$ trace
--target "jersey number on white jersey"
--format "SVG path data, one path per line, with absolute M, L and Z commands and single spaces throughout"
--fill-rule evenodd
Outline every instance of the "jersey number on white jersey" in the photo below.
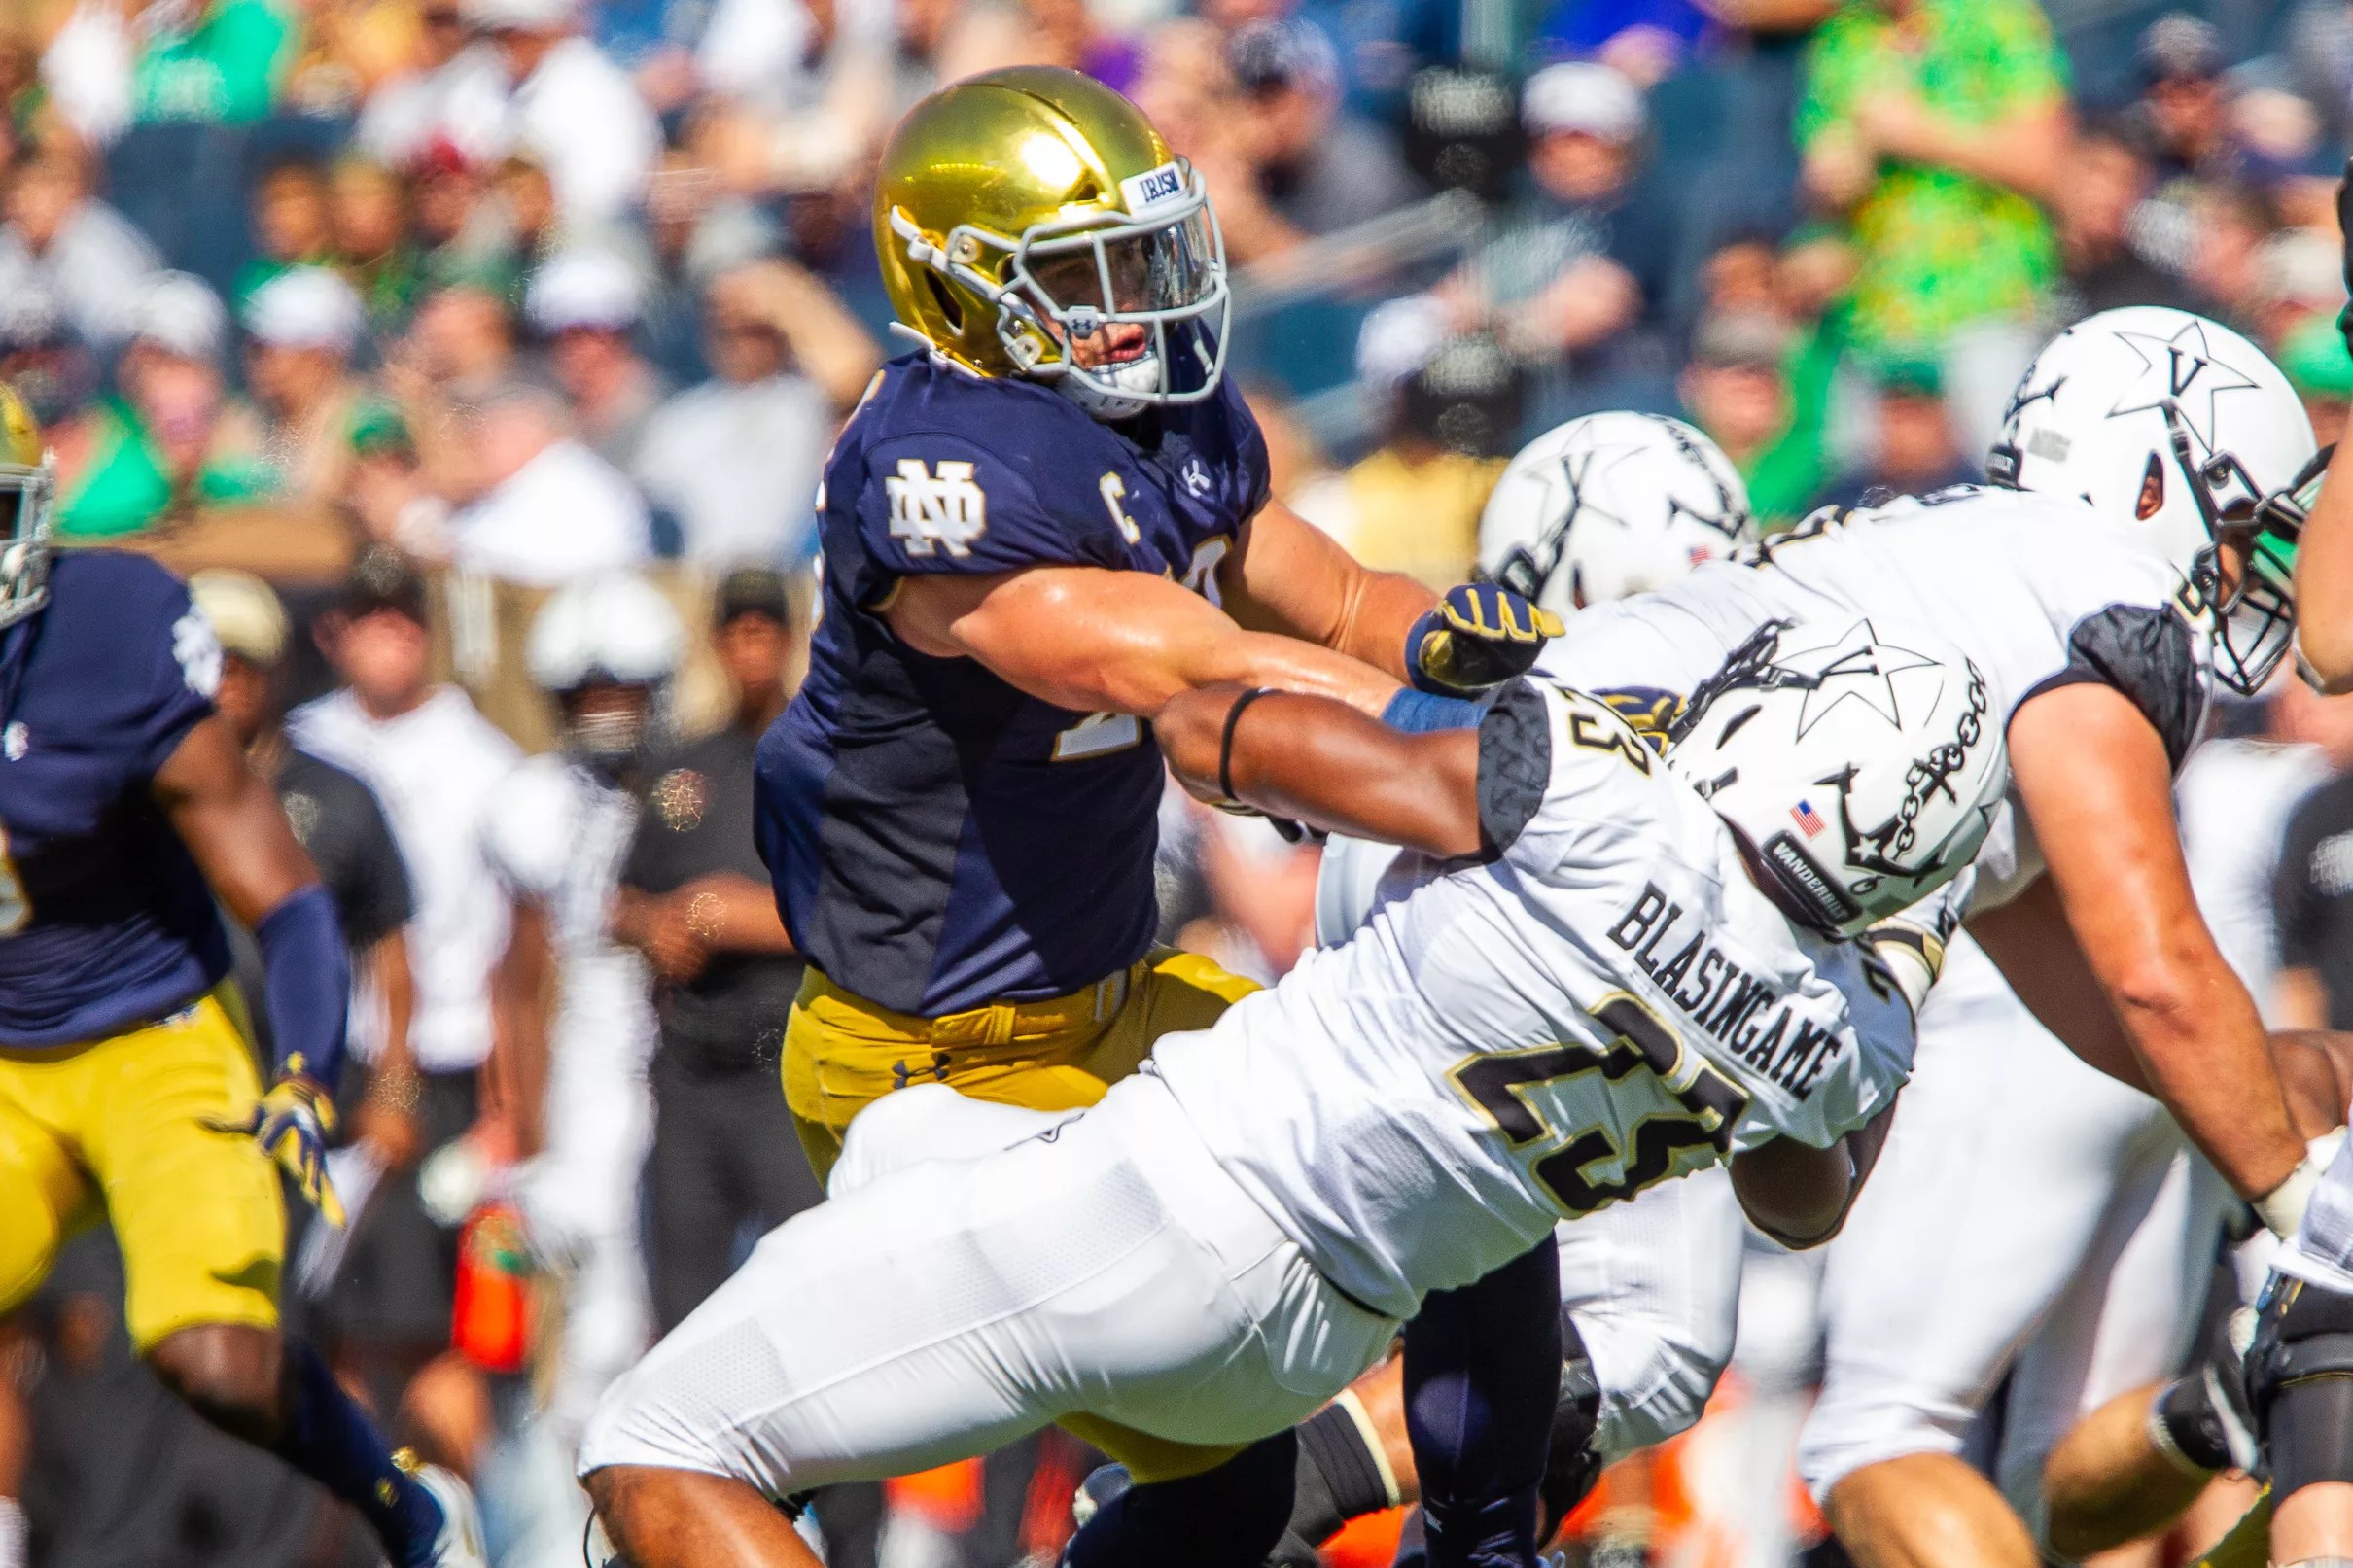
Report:
M 1581 1044 L 1558 1044 L 1504 1054 L 1475 1054 L 1448 1072 L 1459 1092 L 1496 1125 L 1564 1213 L 1581 1215 L 1664 1180 L 1713 1165 L 1729 1153 L 1735 1126 L 1748 1103 L 1746 1095 L 1683 1044 L 1672 1028 L 1629 993 L 1614 993 L 1589 1015 L 1616 1036 L 1604 1051 Z M 1612 1087 L 1639 1072 L 1680 1110 L 1637 1117 L 1623 1147 L 1604 1125 L 1556 1131 L 1525 1091 L 1598 1072 Z M 1593 1167 L 1615 1164 L 1621 1172 L 1616 1180 L 1591 1173 Z

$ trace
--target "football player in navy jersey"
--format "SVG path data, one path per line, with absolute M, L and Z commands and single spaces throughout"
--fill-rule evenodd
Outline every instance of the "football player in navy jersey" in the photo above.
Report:
M 221 649 L 183 585 L 147 558 L 103 550 L 50 554 L 52 473 L 24 406 L 0 389 L 0 1314 L 33 1295 L 70 1233 L 103 1219 L 119 1239 L 126 1279 L 125 1320 L 135 1350 L 200 1415 L 286 1460 L 360 1510 L 398 1568 L 479 1568 L 484 1562 L 472 1499 L 457 1477 L 395 1454 L 308 1346 L 280 1336 L 276 1296 L 285 1245 L 280 1168 L 334 1221 L 341 1217 L 323 1171 L 323 1139 L 334 1119 L 328 1093 L 343 1049 L 350 968 L 334 906 L 267 784 L 212 709 Z M 214 893 L 257 936 L 279 1059 L 266 1089 L 258 1075 Z
M 825 586 L 806 684 L 758 749 L 756 829 L 790 936 L 810 966 L 788 1025 L 783 1079 L 797 1130 L 820 1175 L 829 1170 L 853 1115 L 892 1089 L 939 1081 L 976 1097 L 1044 1110 L 1089 1105 L 1169 1033 L 1205 1027 L 1252 985 L 1198 956 L 1156 950 L 1152 863 L 1164 772 L 1147 725 L 1178 692 L 1226 681 L 1325 694 L 1405 726 L 1527 668 L 1555 619 L 1500 588 L 1464 585 L 1440 602 L 1409 579 L 1368 571 L 1269 496 L 1267 448 L 1237 389 L 1222 375 L 1227 290 L 1222 250 L 1203 182 L 1126 99 L 1074 71 L 1029 66 L 980 75 L 936 91 L 909 113 L 883 155 L 874 216 L 880 266 L 902 331 L 924 346 L 879 372 L 829 457 L 819 500 Z M 1202 1470 L 1218 1456 L 1140 1453 L 1116 1433 L 1085 1433 L 1156 1478 Z

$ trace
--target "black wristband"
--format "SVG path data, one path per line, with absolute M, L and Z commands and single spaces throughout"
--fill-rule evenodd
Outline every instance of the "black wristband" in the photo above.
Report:
M 1237 799 L 1231 778 L 1232 751 L 1238 721 L 1245 710 L 1257 699 L 1271 694 L 1273 687 L 1253 686 L 1244 691 L 1234 702 L 1224 722 L 1221 739 L 1218 778 L 1221 796 L 1230 802 Z

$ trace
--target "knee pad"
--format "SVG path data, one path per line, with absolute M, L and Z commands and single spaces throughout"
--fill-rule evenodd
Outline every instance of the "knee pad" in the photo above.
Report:
M 1594 1444 L 1600 1416 L 1601 1390 L 1580 1334 L 1567 1309 L 1562 1312 L 1563 1363 L 1560 1392 L 1553 1421 L 1547 1466 L 1538 1493 L 1548 1523 L 1557 1523 L 1593 1490 L 1604 1464 Z
M 2278 1493 L 2283 1496 L 2315 1481 L 2353 1481 L 2353 1295 L 2296 1279 L 2274 1276 L 2261 1305 L 2255 1338 L 2246 1358 L 2248 1392 Z

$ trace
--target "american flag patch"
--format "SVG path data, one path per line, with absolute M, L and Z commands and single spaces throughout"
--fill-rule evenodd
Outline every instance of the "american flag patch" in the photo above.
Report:
M 1809 801 L 1802 800 L 1792 809 L 1790 814 L 1807 837 L 1810 838 L 1820 833 L 1826 825 L 1823 819 L 1814 810 Z

